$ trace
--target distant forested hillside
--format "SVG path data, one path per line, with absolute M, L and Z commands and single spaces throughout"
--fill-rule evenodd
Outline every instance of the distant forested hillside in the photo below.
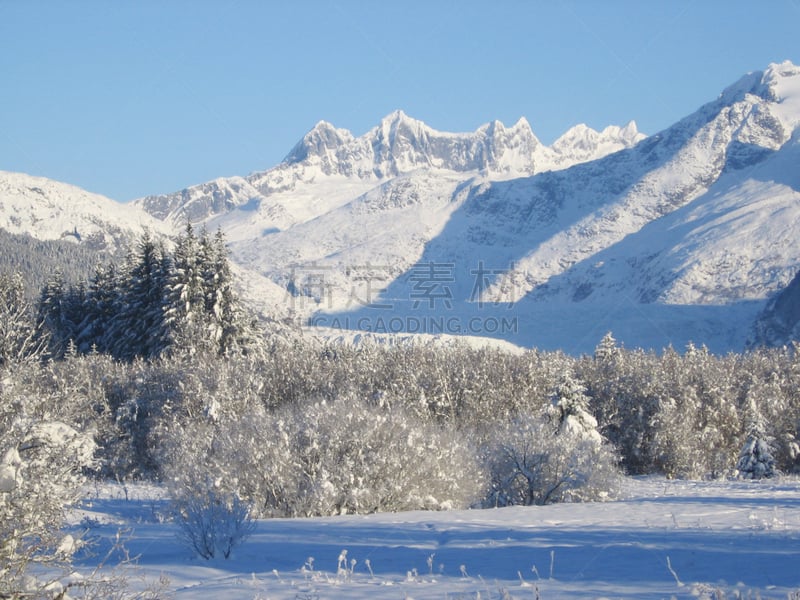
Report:
M 88 248 L 67 239 L 41 241 L 27 234 L 14 234 L 0 228 L 0 275 L 19 273 L 24 277 L 26 293 L 32 301 L 54 273 L 59 269 L 65 281 L 74 282 L 87 280 L 92 274 L 97 263 L 108 263 L 109 257 L 106 252 Z

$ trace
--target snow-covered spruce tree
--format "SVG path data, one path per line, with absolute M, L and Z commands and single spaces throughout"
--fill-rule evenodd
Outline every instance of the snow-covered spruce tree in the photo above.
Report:
M 609 367 L 613 366 L 614 362 L 620 358 L 621 351 L 611 331 L 610 331 L 605 334 L 596 347 L 594 353 L 593 358 L 604 367 Z
M 163 346 L 163 330 L 159 326 L 162 315 L 161 299 L 164 279 L 169 268 L 168 259 L 162 248 L 144 233 L 136 252 L 130 252 L 124 265 L 118 270 L 112 265 L 107 268 L 98 265 L 87 284 L 68 285 L 58 271 L 50 279 L 39 296 L 37 322 L 48 343 L 48 352 L 51 358 L 63 358 L 69 346 L 82 355 L 94 351 L 113 354 L 117 358 L 128 360 L 136 356 L 149 355 Z
M 740 453 L 737 465 L 737 471 L 740 477 L 746 479 L 759 479 L 772 477 L 777 474 L 775 467 L 775 463 L 769 441 L 765 439 L 756 431 L 752 431 L 748 437 Z
M 207 311 L 211 318 L 211 335 L 221 355 L 232 351 L 251 350 L 256 344 L 254 327 L 242 307 L 233 289 L 233 279 L 225 237 L 221 229 L 218 229 L 210 243 L 209 263 L 211 272 L 206 269 L 206 285 Z
M 57 358 L 63 357 L 70 343 L 75 341 L 78 336 L 85 309 L 85 289 L 81 286 L 71 286 L 67 284 L 61 273 L 57 271 L 43 289 L 40 295 L 38 305 L 37 328 L 43 338 L 47 343 L 47 352 L 50 357 Z
M 104 354 L 110 352 L 113 333 L 114 320 L 121 307 L 121 300 L 120 295 L 122 286 L 118 278 L 116 266 L 112 263 L 107 266 L 97 265 L 93 274 L 89 281 L 86 297 L 83 322 L 77 333 L 76 343 L 79 352 L 83 354 L 94 352 Z
M 602 441 L 602 437 L 597 430 L 598 424 L 596 419 L 588 412 L 590 399 L 586 394 L 586 387 L 571 374 L 566 374 L 558 385 L 551 399 L 552 407 L 551 414 L 557 425 L 557 429 L 560 434 L 581 438 L 586 438 L 599 445 Z
M 617 458 L 611 447 L 598 432 L 596 420 L 587 412 L 588 400 L 581 384 L 568 374 L 553 394 L 551 407 L 536 415 L 521 415 L 509 424 L 499 426 L 492 441 L 487 448 L 487 459 L 491 475 L 491 490 L 485 504 L 494 506 L 544 504 L 568 501 L 600 500 L 612 497 L 619 482 L 619 472 L 616 466 Z
M 204 229 L 199 238 L 188 223 L 185 232 L 177 241 L 173 262 L 173 269 L 166 292 L 165 321 L 169 330 L 171 351 L 192 354 L 196 352 L 209 352 L 222 355 L 236 351 L 252 351 L 258 343 L 255 327 L 249 320 L 233 290 L 233 280 L 224 236 L 219 229 L 212 239 Z
M 204 257 L 199 255 L 200 247 L 192 226 L 188 221 L 184 233 L 178 238 L 173 255 L 173 270 L 170 277 L 166 292 L 165 321 L 171 333 L 171 342 L 191 352 L 197 347 L 205 344 L 210 347 L 210 341 L 204 327 L 206 318 L 204 281 L 201 266 Z
M 777 474 L 773 446 L 773 439 L 767 433 L 767 427 L 759 408 L 751 394 L 747 400 L 745 411 L 747 437 L 738 457 L 736 468 L 739 477 L 745 479 L 759 479 L 772 477 Z
M 168 335 L 164 316 L 166 288 L 171 268 L 171 260 L 163 246 L 154 241 L 148 232 L 144 232 L 138 244 L 135 253 L 129 257 L 125 270 L 118 311 L 108 334 L 108 344 L 114 356 L 123 360 L 130 360 L 136 357 L 150 358 L 158 356 L 166 347 L 168 340 Z

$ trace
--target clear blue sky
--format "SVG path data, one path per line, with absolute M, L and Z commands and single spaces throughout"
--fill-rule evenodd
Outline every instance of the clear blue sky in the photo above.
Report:
M 743 74 L 782 60 L 800 61 L 800 0 L 698 0 L 402 1 L 206 1 L 202 0 L 84 1 L 0 0 L 0 170 L 20 171 L 64 181 L 125 201 L 148 194 L 170 192 L 220 176 L 241 175 L 275 166 L 321 118 L 360 136 L 397 107 L 441 131 L 470 131 L 495 118 L 509 125 L 524 115 L 539 138 L 548 144 L 572 125 L 583 122 L 597 129 L 635 119 L 643 132 L 656 133 L 711 100 Z

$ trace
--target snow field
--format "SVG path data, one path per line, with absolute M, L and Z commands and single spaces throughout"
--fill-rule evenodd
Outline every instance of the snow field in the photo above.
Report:
M 258 520 L 254 534 L 234 551 L 230 560 L 195 558 L 177 541 L 177 527 L 167 519 L 170 504 L 158 487 L 104 485 L 92 490 L 82 508 L 73 512 L 70 532 L 88 528 L 87 535 L 101 551 L 120 528 L 130 531 L 126 548 L 139 559 L 130 582 L 140 586 L 162 579 L 163 593 L 177 599 L 202 598 L 304 599 L 367 598 L 389 599 L 504 598 L 735 598 L 739 597 L 796 598 L 800 588 L 797 558 L 800 545 L 800 479 L 785 478 L 755 482 L 729 481 L 703 482 L 666 480 L 661 478 L 626 479 L 626 500 L 608 502 L 441 512 L 411 512 L 305 519 Z M 93 558 L 80 558 L 78 569 L 91 569 Z

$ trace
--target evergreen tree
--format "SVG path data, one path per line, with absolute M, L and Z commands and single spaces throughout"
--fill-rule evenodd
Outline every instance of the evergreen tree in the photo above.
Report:
M 78 335 L 84 312 L 85 290 L 82 286 L 72 287 L 68 286 L 59 270 L 54 275 L 42 290 L 39 298 L 37 324 L 42 334 L 47 336 L 47 352 L 52 357 L 59 358 L 63 356 L 71 340 L 75 340 Z
M 595 361 L 599 362 L 604 366 L 610 366 L 614 361 L 618 359 L 621 353 L 620 349 L 617 346 L 617 341 L 609 330 L 603 337 L 595 349 L 594 356 Z
M 190 224 L 187 224 L 186 233 L 178 239 L 174 255 L 174 265 L 167 292 L 167 305 L 165 309 L 165 322 L 169 329 L 173 350 L 193 353 L 202 350 L 218 354 L 225 354 L 237 348 L 243 349 L 252 338 L 249 326 L 233 289 L 233 280 L 224 235 L 219 230 L 212 239 L 205 230 L 197 238 Z
M 80 353 L 87 353 L 93 351 L 100 353 L 106 353 L 110 351 L 110 334 L 112 330 L 114 317 L 119 306 L 119 286 L 116 269 L 112 263 L 107 266 L 97 265 L 94 274 L 91 278 L 86 296 L 86 311 L 84 325 L 79 332 L 78 341 L 78 349 Z
M 251 349 L 255 343 L 254 326 L 249 322 L 233 290 L 233 279 L 224 237 L 220 230 L 212 239 L 205 231 L 198 239 L 191 226 L 187 225 L 186 232 L 178 239 L 174 253 L 170 254 L 147 233 L 143 234 L 135 250 L 129 253 L 122 269 L 97 267 L 88 285 L 68 287 L 59 273 L 43 288 L 39 301 L 38 321 L 48 336 L 50 356 L 61 358 L 71 344 L 74 352 L 85 354 L 93 351 L 109 353 L 117 359 L 154 358 L 168 349 L 193 354 L 199 351 L 221 354 Z
M 165 322 L 170 334 L 170 343 L 186 350 L 194 347 L 194 345 L 205 340 L 203 329 L 205 306 L 205 297 L 204 282 L 201 270 L 201 257 L 199 253 L 199 243 L 191 224 L 187 222 L 185 234 L 178 238 L 173 256 L 173 268 L 166 292 Z
M 772 477 L 776 474 L 774 453 L 772 446 L 772 441 L 768 435 L 766 425 L 753 397 L 749 395 L 746 408 L 746 425 L 748 432 L 747 438 L 740 452 L 736 468 L 741 478 L 748 479 L 759 479 Z
M 146 231 L 139 242 L 136 253 L 129 263 L 127 279 L 122 287 L 119 306 L 113 326 L 114 338 L 111 345 L 112 355 L 125 361 L 137 357 L 151 358 L 158 356 L 168 344 L 168 333 L 165 321 L 165 304 L 167 284 L 170 272 L 170 260 L 162 245 L 157 244 Z
M 241 349 L 252 343 L 250 328 L 233 289 L 233 279 L 224 234 L 218 229 L 214 237 L 210 242 L 209 264 L 211 277 L 207 277 L 207 286 L 206 290 L 207 306 L 212 325 L 211 337 L 216 342 L 219 352 L 223 354 L 235 349 Z
M 598 422 L 589 412 L 589 405 L 590 399 L 586 394 L 586 387 L 569 372 L 563 378 L 552 397 L 552 413 L 557 426 L 557 432 L 593 441 L 599 444 L 602 442 L 602 438 L 597 430 Z

